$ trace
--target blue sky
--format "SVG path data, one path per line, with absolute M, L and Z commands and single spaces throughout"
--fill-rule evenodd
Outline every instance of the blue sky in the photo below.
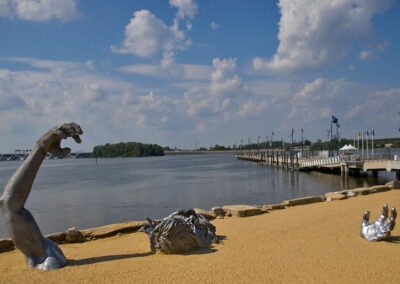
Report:
M 376 138 L 398 137 L 400 124 L 400 87 L 399 72 L 400 54 L 400 5 L 398 1 L 382 0 L 283 0 L 276 1 L 206 0 L 153 0 L 131 1 L 79 0 L 0 0 L 0 130 L 2 134 L 0 153 L 22 148 L 31 148 L 38 137 L 49 128 L 62 122 L 75 121 L 84 129 L 83 144 L 64 143 L 77 151 L 91 151 L 94 145 L 124 141 L 137 141 L 187 149 L 197 146 L 208 147 L 215 144 L 230 145 L 261 136 L 262 140 L 273 131 L 276 139 L 289 140 L 290 129 L 295 128 L 295 139 L 300 139 L 300 129 L 304 128 L 304 136 L 313 141 L 327 138 L 331 115 L 339 118 L 341 137 L 353 138 L 353 132 L 366 128 L 375 130 Z

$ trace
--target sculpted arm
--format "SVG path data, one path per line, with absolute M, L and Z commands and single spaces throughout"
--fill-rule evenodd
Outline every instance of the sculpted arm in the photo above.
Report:
M 28 266 L 41 268 L 46 270 L 58 268 L 64 265 L 66 261 L 61 251 L 57 246 L 42 235 L 38 226 L 30 212 L 24 208 L 27 199 L 31 190 L 32 185 L 42 162 L 47 152 L 64 155 L 70 152 L 70 148 L 61 148 L 60 145 L 61 140 L 71 136 L 79 143 L 80 139 L 78 135 L 82 134 L 82 131 L 78 125 L 74 123 L 68 123 L 51 129 L 38 140 L 28 157 L 10 179 L 0 199 L 0 205 L 4 219 L 11 237 L 16 246 L 24 253 L 26 260 Z M 48 262 L 49 255 L 53 257 Z M 53 263 L 59 261 L 59 264 Z

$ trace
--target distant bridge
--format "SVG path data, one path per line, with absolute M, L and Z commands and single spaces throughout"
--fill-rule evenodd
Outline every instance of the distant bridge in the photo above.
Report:
M 12 153 L 0 154 L 0 161 L 11 161 L 20 160 L 22 161 L 26 159 L 31 151 L 32 150 L 16 150 Z M 54 154 L 49 154 L 51 153 L 46 154 L 45 159 L 49 160 L 62 159 L 72 159 L 89 158 L 92 153 L 90 152 L 77 152 L 75 153 L 69 153 L 69 154 L 65 156 Z

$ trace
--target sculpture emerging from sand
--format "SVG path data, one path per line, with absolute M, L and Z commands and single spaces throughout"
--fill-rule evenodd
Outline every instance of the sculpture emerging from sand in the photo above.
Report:
M 59 147 L 61 140 L 71 137 L 78 143 L 82 142 L 79 135 L 83 134 L 80 126 L 72 122 L 73 123 L 66 123 L 60 126 L 56 126 L 40 137 L 33 149 L 25 161 L 13 175 L 10 179 L 0 199 L 0 206 L 10 235 L 17 248 L 20 249 L 25 256 L 27 266 L 47 270 L 57 269 L 65 266 L 67 260 L 59 247 L 52 241 L 44 237 L 32 215 L 24 206 L 31 190 L 31 188 L 41 164 L 47 153 L 65 155 L 70 153 L 71 149 Z
M 391 208 L 391 215 L 388 220 L 388 205 L 384 203 L 382 214 L 374 223 L 369 224 L 370 212 L 366 211 L 363 215 L 360 235 L 367 241 L 378 241 L 386 239 L 390 236 L 390 232 L 394 229 L 395 225 L 395 220 L 397 216 L 396 208 Z
M 214 241 L 216 241 L 216 227 L 201 215 L 197 215 L 194 210 L 190 209 L 186 210 L 180 210 L 169 215 L 169 216 L 158 222 L 146 217 L 146 220 L 150 223 L 139 229 L 149 235 L 151 251 L 155 253 L 157 249 L 164 253 L 169 254 L 179 253 L 192 251 L 201 248 L 209 248 Z

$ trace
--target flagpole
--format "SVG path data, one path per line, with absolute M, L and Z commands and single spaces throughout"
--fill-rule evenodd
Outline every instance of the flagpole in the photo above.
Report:
M 366 150 L 367 154 L 366 155 L 368 160 L 369 156 L 369 149 L 368 142 L 368 138 L 369 134 L 368 136 L 369 133 L 367 128 L 366 133 Z
M 362 156 L 364 159 L 364 129 L 362 129 L 361 141 L 362 147 Z
M 353 130 L 353 145 L 355 148 L 356 143 L 355 145 L 355 138 L 356 136 L 354 128 Z
M 375 134 L 373 129 L 371 133 L 372 135 L 372 156 L 374 159 L 374 134 Z

